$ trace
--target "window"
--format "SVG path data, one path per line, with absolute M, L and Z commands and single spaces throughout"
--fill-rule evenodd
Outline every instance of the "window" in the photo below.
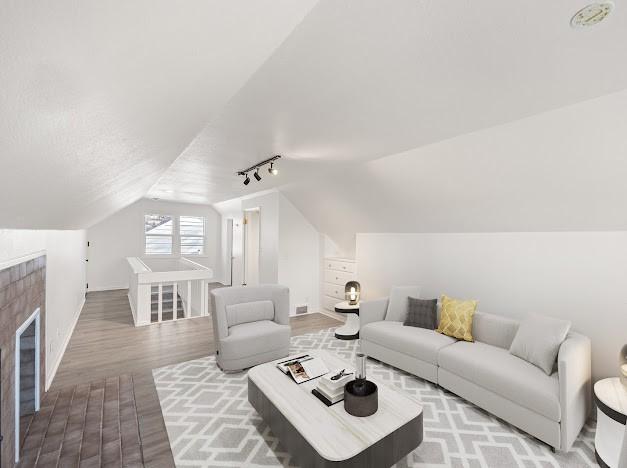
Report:
M 150 214 L 145 216 L 144 224 L 145 232 L 145 253 L 149 255 L 171 255 L 173 252 L 173 227 L 174 221 L 172 216 L 163 215 Z
M 204 217 L 181 216 L 180 219 L 179 229 L 180 235 L 180 251 L 181 255 L 203 255 L 205 242 L 204 231 Z

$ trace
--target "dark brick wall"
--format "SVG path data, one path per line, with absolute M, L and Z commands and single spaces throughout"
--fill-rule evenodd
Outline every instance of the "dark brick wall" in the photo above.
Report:
M 14 466 L 15 429 L 14 424 L 15 416 L 14 411 L 15 397 L 14 393 L 15 381 L 15 332 L 36 309 L 40 307 L 40 396 L 43 397 L 45 382 L 45 297 L 46 256 L 36 258 L 5 269 L 0 270 L 0 347 L 2 351 L 1 370 L 1 423 L 0 428 L 4 439 L 2 443 L 2 457 L 0 461 L 0 466 L 8 468 Z

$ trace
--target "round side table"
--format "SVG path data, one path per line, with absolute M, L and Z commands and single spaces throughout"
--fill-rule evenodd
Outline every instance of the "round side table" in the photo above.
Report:
M 597 409 L 597 422 L 595 440 L 595 454 L 597 461 L 601 467 L 619 468 L 619 461 L 623 456 L 627 460 L 627 453 L 621 454 L 625 433 L 627 417 L 627 390 L 621 383 L 619 378 L 607 378 L 594 383 L 594 398 Z
M 342 326 L 336 329 L 335 334 L 336 338 L 344 340 L 353 340 L 359 338 L 359 304 L 354 305 L 350 305 L 348 301 L 342 301 L 344 302 L 337 303 L 334 308 L 336 312 L 346 314 L 346 323 Z

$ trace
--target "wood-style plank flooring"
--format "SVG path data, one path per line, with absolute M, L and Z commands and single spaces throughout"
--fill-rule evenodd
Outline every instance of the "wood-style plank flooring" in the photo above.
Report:
M 209 355 L 215 352 L 211 319 L 206 317 L 135 328 L 125 290 L 88 293 L 86 302 L 49 392 L 45 396 L 41 411 L 34 418 L 26 437 L 21 467 L 138 466 L 172 468 L 174 464 L 156 390 L 152 376 L 152 369 Z M 291 318 L 292 335 L 304 334 L 339 325 L 338 321 L 324 314 L 316 313 Z

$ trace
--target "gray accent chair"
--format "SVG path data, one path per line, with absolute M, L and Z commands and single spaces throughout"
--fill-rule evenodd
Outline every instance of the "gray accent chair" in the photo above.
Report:
M 225 371 L 237 371 L 287 356 L 289 352 L 291 331 L 289 323 L 289 288 L 278 285 L 259 285 L 261 286 L 229 287 L 211 290 L 213 310 L 212 317 L 214 338 L 217 350 L 216 357 L 218 366 Z
M 543 441 L 555 449 L 567 451 L 572 445 L 591 411 L 591 344 L 589 338 L 571 331 L 560 347 L 553 374 L 548 376 L 539 368 L 509 353 L 509 348 L 518 329 L 519 322 L 510 318 L 479 312 L 474 313 L 472 332 L 475 342 L 459 341 L 431 330 L 403 325 L 395 314 L 389 319 L 388 298 L 362 302 L 360 306 L 360 342 L 362 353 L 437 384 Z

